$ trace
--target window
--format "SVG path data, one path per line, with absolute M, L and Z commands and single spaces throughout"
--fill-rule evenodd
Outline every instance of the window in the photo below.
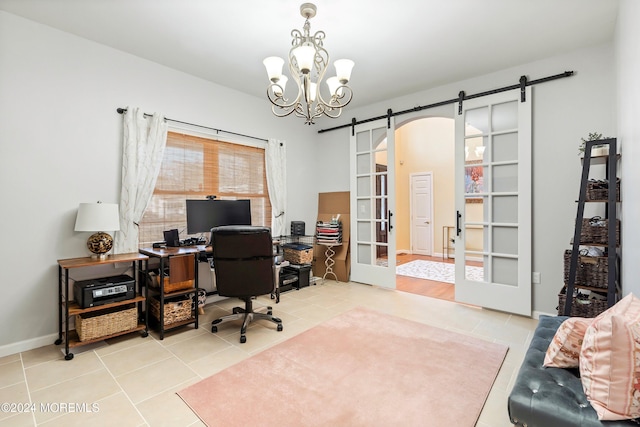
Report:
M 271 218 L 271 207 L 267 188 L 264 149 L 176 133 L 169 131 L 163 160 L 152 198 L 146 209 L 139 227 L 139 247 L 149 247 L 154 242 L 163 240 L 163 230 L 178 229 L 182 238 L 186 237 L 186 199 L 204 199 L 209 195 L 214 195 L 220 199 L 251 199 L 252 225 L 270 226 Z

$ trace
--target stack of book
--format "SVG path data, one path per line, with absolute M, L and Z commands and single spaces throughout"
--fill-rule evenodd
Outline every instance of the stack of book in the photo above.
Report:
M 319 221 L 316 226 L 316 240 L 318 244 L 338 244 L 342 243 L 342 224 L 339 222 L 321 222 Z

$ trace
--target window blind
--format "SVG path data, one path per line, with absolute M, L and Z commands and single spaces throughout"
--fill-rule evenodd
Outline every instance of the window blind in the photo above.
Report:
M 139 247 L 149 247 L 154 242 L 163 240 L 163 230 L 179 229 L 181 239 L 186 237 L 186 199 L 204 199 L 211 194 L 220 199 L 251 199 L 252 225 L 270 226 L 271 218 L 271 208 L 266 181 L 264 149 L 226 142 L 173 132 L 169 132 L 161 168 L 152 198 L 146 209 L 139 227 Z

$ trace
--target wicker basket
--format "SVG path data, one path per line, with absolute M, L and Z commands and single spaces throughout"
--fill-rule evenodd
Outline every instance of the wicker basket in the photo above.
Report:
M 595 220 L 587 218 L 582 218 L 582 225 L 580 243 L 585 245 L 593 244 L 608 245 L 608 233 L 609 219 L 601 219 L 596 222 Z M 619 245 L 620 241 L 620 221 L 616 219 L 616 245 Z M 601 222 L 605 225 L 595 225 Z
M 587 184 L 586 201 L 604 201 L 608 200 L 608 182 L 592 180 L 589 180 Z M 616 180 L 616 201 L 620 201 L 620 180 L 618 177 Z
M 288 261 L 293 264 L 310 264 L 313 259 L 313 247 L 307 245 L 297 244 L 287 244 L 283 246 L 283 254 L 284 260 Z
M 137 318 L 137 309 L 134 304 L 131 308 L 122 309 L 122 307 L 115 307 L 107 312 L 103 311 L 79 314 L 75 316 L 75 321 L 76 331 L 81 342 L 135 329 L 138 325 Z
M 575 284 L 607 289 L 608 285 L 608 256 L 598 257 L 579 256 L 576 273 Z M 568 284 L 572 250 L 566 250 L 564 254 L 564 280 L 565 284 Z
M 169 276 L 165 275 L 164 278 L 164 293 L 170 293 L 175 292 L 186 289 L 193 288 L 194 286 L 194 280 L 188 280 L 180 282 L 170 283 Z M 149 276 L 151 285 L 155 288 L 159 287 L 158 275 L 154 273 L 150 273 Z
M 189 320 L 192 316 L 192 303 L 191 298 L 183 296 L 184 297 L 174 298 L 169 300 L 165 300 L 164 309 L 164 326 L 185 320 Z M 150 305 L 151 313 L 159 322 L 160 316 L 160 302 L 155 298 L 150 298 Z
M 608 307 L 607 300 L 591 299 L 584 295 L 578 293 L 578 296 L 573 298 L 573 302 L 570 314 L 571 317 L 583 317 L 590 318 L 595 317 L 609 308 Z M 566 302 L 566 287 L 563 287 L 559 295 L 558 315 L 564 315 L 564 310 Z

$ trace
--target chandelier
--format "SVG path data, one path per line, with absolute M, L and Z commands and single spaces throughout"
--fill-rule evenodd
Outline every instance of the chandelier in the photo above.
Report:
M 297 86 L 297 96 L 290 102 L 285 96 L 285 90 L 288 79 L 282 72 L 284 60 L 278 57 L 268 57 L 263 62 L 266 68 L 270 83 L 267 89 L 267 96 L 272 104 L 272 113 L 280 118 L 292 114 L 305 119 L 305 124 L 314 124 L 314 119 L 323 115 L 332 118 L 340 117 L 343 108 L 352 100 L 352 89 L 346 85 L 349 81 L 354 62 L 347 59 L 336 60 L 334 64 L 336 71 L 336 75 L 327 79 L 328 97 L 323 96 L 320 88 L 329 64 L 329 54 L 323 46 L 325 35 L 324 31 L 318 31 L 311 37 L 309 19 L 316 15 L 316 6 L 311 3 L 303 3 L 300 8 L 300 13 L 305 19 L 302 33 L 296 29 L 292 30 L 292 46 L 289 52 L 288 62 L 290 74 Z

